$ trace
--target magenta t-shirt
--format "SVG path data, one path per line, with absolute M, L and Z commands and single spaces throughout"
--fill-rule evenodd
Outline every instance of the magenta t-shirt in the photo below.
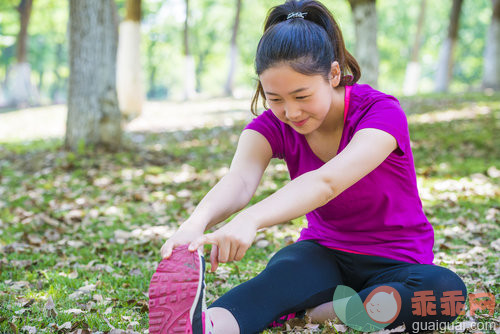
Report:
M 376 90 L 367 85 L 356 84 L 346 90 L 344 125 L 342 136 L 337 154 L 345 148 L 357 131 L 366 128 L 376 128 L 391 134 L 397 140 L 398 146 L 378 167 L 325 205 L 314 210 L 306 215 L 308 226 L 302 229 L 298 241 L 312 239 L 327 247 L 357 253 L 379 256 L 413 263 L 432 264 L 434 236 L 433 228 L 424 214 L 416 183 L 416 176 L 406 116 L 397 99 Z M 304 135 L 297 132 L 290 126 L 280 121 L 269 108 L 244 127 L 261 133 L 268 141 L 273 151 L 273 157 L 285 160 L 292 180 L 305 173 L 320 168 L 324 163 L 311 149 Z

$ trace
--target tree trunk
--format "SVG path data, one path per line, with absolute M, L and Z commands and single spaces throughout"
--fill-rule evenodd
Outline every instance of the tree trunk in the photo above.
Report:
M 484 70 L 482 87 L 492 89 L 499 91 L 500 89 L 500 0 L 492 0 L 492 5 L 493 9 L 492 18 L 488 32 L 484 58 Z
M 22 107 L 29 105 L 38 104 L 36 87 L 31 82 L 31 67 L 27 60 L 28 29 L 32 8 L 33 0 L 22 0 L 17 8 L 20 18 L 20 28 L 17 40 L 16 51 L 17 62 L 13 66 L 9 74 L 9 80 L 7 83 L 7 96 L 8 104 L 13 106 Z
M 420 74 L 419 52 L 421 43 L 421 35 L 424 24 L 425 18 L 425 14 L 426 0 L 421 0 L 421 4 L 420 9 L 418 20 L 416 33 L 410 61 L 407 66 L 403 88 L 403 93 L 406 95 L 415 95 L 418 90 L 418 85 Z
M 20 15 L 20 29 L 17 42 L 17 59 L 18 63 L 23 63 L 27 62 L 27 49 L 28 31 L 28 27 L 32 9 L 33 0 L 21 0 L 21 2 L 17 9 Z
M 225 91 L 225 95 L 229 96 L 233 96 L 233 88 L 236 65 L 238 56 L 237 37 L 240 19 L 241 8 L 242 2 L 241 0 L 236 0 L 236 13 L 235 18 L 232 35 L 230 50 L 229 58 L 230 62 L 229 69 L 224 91 Z
M 77 150 L 88 145 L 102 147 L 113 150 L 117 149 L 121 143 L 122 132 L 121 127 L 121 117 L 118 105 L 116 90 L 116 71 L 117 39 L 118 35 L 117 26 L 118 19 L 114 0 L 70 0 L 69 44 L 70 54 L 70 71 L 68 101 L 68 112 L 65 145 L 72 150 Z
M 441 49 L 436 74 L 436 83 L 435 92 L 444 92 L 448 91 L 450 81 L 452 76 L 453 64 L 453 55 L 458 36 L 459 23 L 461 8 L 463 0 L 453 0 L 453 3 L 451 12 L 447 38 L 443 43 Z
M 140 53 L 141 35 L 140 31 L 141 9 L 141 0 L 127 0 L 126 7 L 126 18 L 120 25 L 117 64 L 117 90 L 119 103 L 122 114 L 125 118 L 130 119 L 139 116 L 141 112 L 144 98 L 144 92 L 142 70 Z
M 185 78 L 184 85 L 184 99 L 189 100 L 195 96 L 195 88 L 196 82 L 195 75 L 195 66 L 194 57 L 190 54 L 189 45 L 189 27 L 188 23 L 189 17 L 189 0 L 185 0 L 186 10 L 186 15 L 184 27 L 184 52 L 185 56 L 184 69 L 185 74 L 184 77 Z
M 369 84 L 373 87 L 377 87 L 378 75 L 379 59 L 377 43 L 377 23 L 376 0 L 349 0 L 351 7 L 354 19 L 356 42 L 355 56 L 361 68 L 363 74 L 360 81 Z

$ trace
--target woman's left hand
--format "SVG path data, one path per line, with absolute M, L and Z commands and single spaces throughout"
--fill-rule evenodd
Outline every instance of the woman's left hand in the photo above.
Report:
M 224 263 L 234 261 L 238 261 L 242 259 L 255 238 L 257 230 L 257 225 L 254 219 L 246 218 L 240 214 L 219 229 L 212 233 L 206 234 L 191 243 L 189 247 L 189 251 L 194 251 L 205 244 L 213 244 L 210 257 L 211 267 L 211 271 L 214 272 L 217 268 L 219 263 Z

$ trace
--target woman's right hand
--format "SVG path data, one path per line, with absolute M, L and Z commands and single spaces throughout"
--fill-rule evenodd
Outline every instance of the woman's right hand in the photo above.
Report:
M 174 248 L 181 245 L 188 244 L 199 238 L 203 236 L 204 232 L 204 228 L 200 227 L 188 222 L 184 222 L 179 228 L 164 244 L 161 248 L 161 255 L 163 259 L 169 258 Z

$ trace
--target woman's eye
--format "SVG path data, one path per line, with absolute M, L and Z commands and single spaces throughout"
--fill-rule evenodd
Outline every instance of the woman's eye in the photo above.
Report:
M 295 98 L 299 99 L 304 99 L 308 97 L 309 96 L 299 96 Z
M 281 100 L 277 99 L 270 99 L 270 101 L 274 102 L 278 102 Z

